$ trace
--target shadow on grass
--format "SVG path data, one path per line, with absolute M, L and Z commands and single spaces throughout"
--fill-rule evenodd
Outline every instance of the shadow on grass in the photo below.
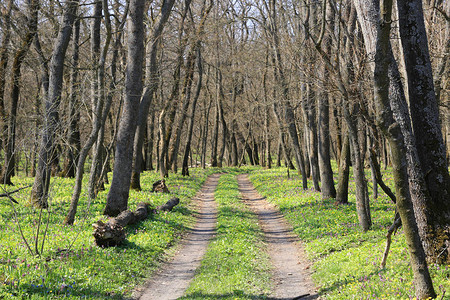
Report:
M 73 289 L 69 286 L 65 285 L 61 285 L 61 287 L 57 288 L 38 286 L 30 284 L 22 284 L 21 287 L 21 292 L 19 293 L 12 291 L 10 295 L 16 299 L 34 299 L 38 298 L 47 299 L 60 298 L 73 297 L 85 299 L 124 299 L 125 294 L 98 290 L 94 288 L 83 288 L 79 290 Z M 0 293 L 0 299 L 2 296 Z
M 321 289 L 320 292 L 323 294 L 328 294 L 328 293 L 339 289 L 339 288 L 344 286 L 350 283 L 356 282 L 360 282 L 358 279 L 354 278 L 350 279 L 347 279 L 339 280 L 335 282 L 330 286 L 326 288 Z M 373 276 L 383 272 L 378 270 L 372 272 L 367 275 L 367 281 Z
M 319 295 L 308 295 L 310 294 L 302 295 L 295 295 L 291 297 L 285 298 L 270 297 L 266 295 L 260 295 L 248 294 L 240 290 L 236 290 L 232 293 L 220 294 L 208 294 L 199 292 L 193 293 L 177 299 L 182 300 L 201 300 L 232 299 L 238 299 L 261 300 L 309 300 L 318 299 Z

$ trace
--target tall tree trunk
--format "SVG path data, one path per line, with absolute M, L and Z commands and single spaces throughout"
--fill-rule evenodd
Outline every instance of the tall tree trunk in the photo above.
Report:
M 142 161 L 142 150 L 144 139 L 144 135 L 147 124 L 149 109 L 153 100 L 153 97 L 157 90 L 159 81 L 157 56 L 158 46 L 161 43 L 160 38 L 163 30 L 172 10 L 175 0 L 170 0 L 164 2 L 159 16 L 155 23 L 150 39 L 151 43 L 149 56 L 150 60 L 148 68 L 148 76 L 149 80 L 139 105 L 139 110 L 138 121 L 133 149 L 134 156 L 132 176 L 131 181 L 131 188 L 139 190 L 141 189 L 140 184 L 140 177 Z
M 72 194 L 71 202 L 68 213 L 65 219 L 64 223 L 68 225 L 72 225 L 74 221 L 81 190 L 84 171 L 84 166 L 88 153 L 97 139 L 103 119 L 102 116 L 104 94 L 100 93 L 97 98 L 93 112 L 93 125 L 89 136 L 85 144 L 81 149 L 78 161 L 76 175 L 74 190 Z M 99 19 L 101 15 L 102 7 L 103 6 L 105 18 L 105 22 L 107 29 L 107 35 L 102 53 L 99 57 L 94 54 L 94 58 L 98 59 L 98 74 L 103 74 L 105 65 L 104 64 L 111 38 L 111 29 L 109 21 L 109 15 L 107 1 L 103 0 L 100 4 L 97 3 L 94 11 L 94 15 L 97 15 Z M 98 83 L 102 89 L 104 87 L 103 80 L 103 76 L 101 75 L 98 78 Z M 93 50 L 98 51 L 95 49 L 99 40 L 93 44 Z M 96 30 L 97 24 L 93 24 L 94 31 Z M 100 20 L 94 20 L 94 23 L 97 21 L 102 21 Z
M 284 116 L 293 148 L 294 154 L 298 169 L 298 171 L 302 176 L 302 183 L 303 189 L 307 189 L 307 179 L 304 166 L 303 155 L 300 147 L 296 125 L 294 112 L 289 98 L 289 88 L 284 73 L 282 60 L 279 47 L 279 43 L 278 30 L 276 16 L 276 0 L 270 0 L 268 8 L 269 13 L 271 45 L 273 49 L 273 57 L 275 64 L 275 81 L 279 84 L 282 91 L 282 101 Z
M 51 160 L 55 147 L 55 138 L 58 132 L 59 116 L 59 109 L 61 98 L 61 93 L 63 82 L 63 73 L 65 56 L 71 36 L 73 24 L 75 20 L 79 0 L 74 0 L 66 3 L 62 24 L 54 45 L 49 68 L 49 88 L 48 95 L 45 102 L 45 123 L 40 146 L 38 167 L 33 187 L 31 193 L 31 201 L 36 206 L 46 208 L 48 205 L 48 199 L 47 199 L 50 181 L 50 174 Z
M 197 51 L 197 58 L 198 78 L 197 85 L 195 93 L 193 100 L 188 129 L 188 134 L 183 158 L 182 169 L 182 176 L 189 176 L 189 168 L 188 164 L 189 154 L 191 150 L 191 143 L 193 131 L 197 101 L 200 95 L 202 85 L 203 71 L 201 52 L 200 47 L 196 49 Z
M 194 34 L 195 38 L 192 43 L 186 61 L 186 72 L 183 86 L 182 97 L 184 99 L 180 117 L 177 126 L 175 140 L 173 145 L 172 152 L 170 158 L 170 162 L 173 172 L 177 172 L 177 165 L 178 155 L 181 138 L 182 130 L 186 119 L 189 106 L 191 99 L 192 91 L 192 87 L 194 72 L 197 49 L 200 47 L 206 21 L 209 13 L 212 8 L 213 2 L 209 2 L 208 7 L 205 0 L 202 5 L 201 14 L 200 12 L 201 17 L 200 21 L 196 29 Z
M 389 39 L 391 23 L 392 1 L 385 1 L 381 15 L 377 1 L 371 1 L 363 2 L 359 0 L 354 0 L 364 37 L 366 48 L 368 53 L 375 51 L 374 77 L 375 87 L 375 104 L 378 124 L 390 142 L 396 191 L 397 206 L 402 222 L 409 251 L 414 278 L 414 283 L 416 290 L 416 298 L 421 299 L 432 298 L 436 296 L 428 270 L 424 250 L 419 235 L 419 231 L 414 213 L 410 190 L 408 184 L 408 170 L 407 145 L 401 123 L 399 123 L 395 105 L 398 97 L 402 98 L 403 91 L 398 78 L 398 70 L 394 60 Z M 384 18 L 379 22 L 380 15 Z
M 116 152 L 111 187 L 107 197 L 107 202 L 103 214 L 110 216 L 115 216 L 127 209 L 132 169 L 133 150 L 133 145 L 137 124 L 137 118 L 142 90 L 142 68 L 144 53 L 144 29 L 143 16 L 145 8 L 145 0 L 131 0 L 129 8 L 128 36 L 128 48 L 126 77 L 125 96 L 124 104 L 117 137 Z
M 329 112 L 329 93 L 328 88 L 330 77 L 330 71 L 325 65 L 324 68 L 323 80 L 324 84 L 323 90 L 320 94 L 318 100 L 318 159 L 321 183 L 321 194 L 324 199 L 336 197 L 336 190 L 334 186 L 333 172 L 331 167 L 330 146 L 330 130 L 329 121 L 330 117 Z M 326 5 L 326 19 L 327 27 L 323 42 L 325 47 L 325 51 L 329 57 L 331 55 L 331 46 L 332 42 L 331 33 L 334 32 L 334 12 L 330 5 Z
M 185 29 L 185 20 L 192 0 L 186 0 L 178 29 L 178 33 L 179 43 L 177 51 L 177 63 L 173 75 L 173 82 L 171 94 L 160 114 L 159 121 L 160 119 L 160 134 L 163 134 L 161 142 L 159 163 L 164 163 L 164 167 L 160 167 L 161 177 L 168 177 L 168 171 L 170 167 L 169 156 L 169 147 L 173 130 L 173 125 L 178 107 L 179 99 L 179 89 L 181 74 L 181 70 L 184 60 L 184 54 L 187 43 L 187 39 L 183 37 Z
M 210 112 L 212 105 L 212 99 L 210 99 L 208 107 L 205 111 L 204 120 L 205 118 L 203 133 L 201 151 L 201 166 L 204 170 L 206 166 L 206 157 L 207 145 L 207 141 L 209 129 L 209 118 Z M 206 98 L 205 101 L 206 103 Z
M 5 108 L 5 104 L 4 99 L 6 83 L 7 66 L 9 58 L 9 45 L 11 37 L 11 13 L 13 5 L 13 0 L 9 0 L 5 10 L 2 14 L 2 20 L 3 22 L 2 26 L 3 36 L 2 42 L 0 46 L 0 129 L 2 133 L 0 137 L 3 149 L 6 153 L 6 149 L 8 126 L 7 128 L 8 119 Z
M 315 99 L 316 95 L 315 91 L 313 89 L 312 84 L 308 84 L 306 96 L 304 98 L 302 102 L 303 109 L 306 122 L 307 129 L 306 134 L 308 137 L 308 145 L 309 159 L 314 189 L 316 191 L 320 191 L 319 180 L 320 173 L 319 169 L 318 160 L 318 140 L 317 136 L 316 115 Z
M 6 145 L 5 161 L 2 172 L 1 181 L 4 184 L 12 185 L 11 178 L 14 174 L 16 163 L 15 155 L 16 125 L 17 112 L 19 100 L 20 90 L 21 66 L 29 49 L 37 31 L 38 21 L 39 0 L 30 0 L 28 7 L 28 15 L 26 27 L 28 30 L 19 48 L 15 53 L 11 73 L 11 103 L 8 126 L 8 139 Z
M 424 21 L 422 1 L 416 0 L 407 1 L 403 0 L 397 0 L 399 19 L 399 27 L 408 84 L 409 105 L 413 129 L 416 140 L 417 151 L 425 181 L 430 197 L 417 199 L 416 207 L 425 207 L 426 217 L 419 217 L 418 222 L 425 250 L 430 261 L 444 263 L 450 262 L 450 245 L 448 241 L 450 237 L 450 177 L 441 127 L 439 120 L 439 111 L 433 81 L 433 77 L 428 47 L 427 36 Z
M 353 108 L 350 113 L 348 106 L 344 104 L 344 114 L 348 127 L 350 144 L 352 155 L 351 154 L 353 168 L 353 172 L 356 189 L 356 206 L 359 223 L 362 230 L 367 231 L 371 226 L 370 209 L 368 204 L 367 185 L 364 172 L 364 162 L 363 153 L 361 152 L 360 141 L 358 138 L 357 116 L 359 112 L 359 103 L 352 103 Z
M 336 197 L 336 202 L 340 204 L 348 204 L 348 189 L 350 165 L 350 146 L 348 134 L 345 134 L 344 136 L 342 148 L 339 168 L 338 181 L 338 185 Z
M 216 99 L 214 122 L 213 132 L 212 139 L 211 161 L 211 167 L 217 167 L 218 165 L 217 157 L 218 155 L 218 147 L 219 129 L 220 115 L 219 111 L 219 107 Z
M 78 72 L 79 55 L 80 19 L 76 19 L 74 26 L 73 47 L 72 60 L 71 81 L 69 101 L 69 123 L 68 144 L 69 142 L 68 152 L 64 168 L 64 177 L 74 178 L 78 161 L 78 158 L 81 147 L 80 133 L 79 129 L 80 111 L 78 99 L 80 91 L 78 90 L 79 84 L 78 80 L 79 70 Z
M 117 62 L 119 58 L 119 51 L 121 44 L 121 38 L 123 34 L 128 13 L 129 3 L 127 3 L 121 21 L 116 29 L 117 34 L 113 48 L 113 52 L 111 60 L 111 78 L 108 95 L 106 94 L 105 87 L 105 60 L 109 44 L 104 46 L 99 62 L 99 76 L 98 80 L 100 83 L 100 95 L 102 98 L 105 106 L 101 112 L 101 118 L 99 124 L 100 127 L 97 135 L 97 139 L 94 144 L 88 187 L 88 194 L 91 199 L 95 198 L 100 190 L 104 189 L 104 183 L 107 182 L 107 169 L 109 165 L 108 159 L 110 150 L 105 148 L 104 143 L 104 139 L 106 123 L 110 110 L 117 82 Z M 107 38 L 109 42 L 112 37 L 112 30 L 110 20 L 110 16 L 107 3 L 103 2 L 103 7 L 105 18 L 105 23 L 107 31 Z M 110 135 L 114 138 L 114 132 Z

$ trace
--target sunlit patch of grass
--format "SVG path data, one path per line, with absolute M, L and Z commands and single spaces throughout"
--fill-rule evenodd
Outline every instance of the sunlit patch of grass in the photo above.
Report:
M 100 192 L 96 199 L 89 201 L 85 192 L 81 196 L 76 220 L 74 226 L 62 226 L 69 205 L 73 188 L 73 179 L 52 178 L 50 194 L 50 208 L 48 212 L 44 210 L 41 223 L 38 222 L 39 211 L 27 205 L 30 189 L 13 194 L 19 204 L 15 206 L 23 233 L 33 250 L 35 249 L 34 237 L 40 224 L 39 248 L 40 257 L 30 255 L 20 235 L 13 211 L 7 198 L 0 198 L 0 298 L 9 299 L 13 298 L 44 299 L 64 298 L 73 299 L 120 299 L 130 294 L 137 284 L 142 283 L 157 266 L 158 261 L 170 245 L 174 244 L 187 227 L 195 222 L 191 209 L 191 199 L 200 188 L 206 178 L 213 170 L 192 169 L 190 178 L 171 173 L 166 182 L 171 193 L 167 194 L 151 193 L 152 183 L 160 178 L 157 172 L 144 172 L 141 177 L 142 191 L 130 191 L 129 209 L 134 209 L 139 202 L 150 202 L 157 206 L 174 197 L 180 198 L 180 203 L 171 213 L 160 213 L 136 225 L 127 228 L 127 240 L 122 246 L 114 248 L 100 248 L 95 246 L 92 234 L 93 230 L 91 224 L 103 217 L 102 213 L 106 200 L 108 184 L 105 191 Z M 5 187 L 10 191 L 33 182 L 33 178 L 22 178 L 14 177 L 15 187 Z M 40 244 L 48 222 L 48 228 L 42 253 Z M 84 182 L 83 191 L 87 190 L 87 176 Z
M 327 299 L 414 299 L 414 290 L 412 280 L 412 272 L 409 266 L 409 256 L 405 240 L 401 231 L 393 237 L 393 241 L 386 268 L 382 270 L 379 267 L 384 249 L 387 229 L 392 223 L 395 207 L 389 198 L 379 188 L 379 198 L 373 199 L 372 195 L 372 186 L 369 182 L 371 210 L 373 224 L 371 230 L 365 233 L 360 230 L 357 218 L 355 205 L 354 184 L 351 179 L 350 186 L 349 205 L 335 205 L 333 199 L 321 199 L 320 193 L 302 189 L 301 179 L 291 171 L 289 179 L 285 168 L 275 168 L 251 173 L 250 178 L 259 192 L 278 207 L 293 227 L 295 232 L 305 243 L 308 256 L 314 263 L 314 274 L 313 278 L 319 287 L 321 295 Z M 442 266 L 432 265 L 430 269 L 436 291 L 442 297 L 444 290 L 446 298 L 450 292 L 450 266 Z M 388 168 L 384 173 L 384 180 L 392 189 L 393 181 L 392 176 Z M 308 182 L 308 186 L 312 188 L 312 182 Z
M 258 224 L 257 218 L 245 205 L 239 198 L 236 179 L 234 174 L 224 174 L 220 179 L 215 195 L 218 207 L 217 235 L 211 243 L 203 260 L 197 274 L 183 299 L 246 299 L 265 298 L 270 290 L 270 275 L 269 258 L 262 240 L 263 236 Z

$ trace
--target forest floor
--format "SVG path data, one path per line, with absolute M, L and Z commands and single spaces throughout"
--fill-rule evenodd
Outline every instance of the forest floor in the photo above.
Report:
M 273 267 L 273 279 L 275 287 L 271 295 L 272 299 L 318 299 L 315 286 L 311 278 L 311 274 L 310 270 L 311 264 L 306 257 L 306 254 L 297 236 L 294 235 L 292 229 L 278 210 L 256 191 L 246 174 L 242 174 L 237 177 L 240 192 L 243 200 L 257 215 L 264 234 Z
M 307 259 L 305 252 L 299 240 L 293 233 L 291 228 L 276 208 L 265 200 L 254 188 L 247 175 L 237 175 L 238 187 L 241 199 L 257 217 L 263 233 L 272 268 L 272 290 L 268 299 L 318 299 L 316 288 L 311 278 L 310 268 L 311 264 Z M 214 192 L 218 184 L 220 174 L 214 174 L 209 177 L 200 191 L 194 199 L 194 204 L 197 209 L 197 223 L 181 241 L 176 253 L 168 262 L 164 263 L 161 267 L 144 286 L 137 289 L 133 295 L 134 299 L 148 300 L 153 299 L 169 300 L 181 298 L 194 277 L 209 244 L 216 234 L 217 212 L 217 204 L 214 200 Z M 266 298 L 267 294 L 259 296 Z
M 205 253 L 209 242 L 215 234 L 215 229 L 217 217 L 217 206 L 214 200 L 214 192 L 217 186 L 220 174 L 213 174 L 208 177 L 202 188 L 193 200 L 197 212 L 196 216 L 197 220 L 195 227 L 191 229 L 178 245 L 177 253 L 168 261 L 161 266 L 160 270 L 155 273 L 145 286 L 137 289 L 133 296 L 134 299 L 149 300 L 156 299 L 163 300 L 176 299 L 182 296 L 189 285 L 195 274 L 195 270 L 199 267 L 201 260 Z

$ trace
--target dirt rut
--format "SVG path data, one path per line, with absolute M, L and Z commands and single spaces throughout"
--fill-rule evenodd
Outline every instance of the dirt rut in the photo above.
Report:
M 240 175 L 237 177 L 240 192 L 243 200 L 258 216 L 260 225 L 264 233 L 273 267 L 273 271 L 274 289 L 269 299 L 318 299 L 315 286 L 311 279 L 309 268 L 310 264 L 306 258 L 304 251 L 298 238 L 292 233 L 292 229 L 275 207 L 266 201 L 264 197 L 260 196 L 254 188 L 247 175 Z
M 209 177 L 200 191 L 194 199 L 194 205 L 199 207 L 198 219 L 194 228 L 190 230 L 186 237 L 181 242 L 181 244 L 175 256 L 168 262 L 162 265 L 160 269 L 144 287 L 134 293 L 133 298 L 143 300 L 170 300 L 179 298 L 183 295 L 194 275 L 196 270 L 200 265 L 201 260 L 206 251 L 209 242 L 215 234 L 217 215 L 216 204 L 214 200 L 214 192 L 217 186 L 220 174 L 214 174 Z

